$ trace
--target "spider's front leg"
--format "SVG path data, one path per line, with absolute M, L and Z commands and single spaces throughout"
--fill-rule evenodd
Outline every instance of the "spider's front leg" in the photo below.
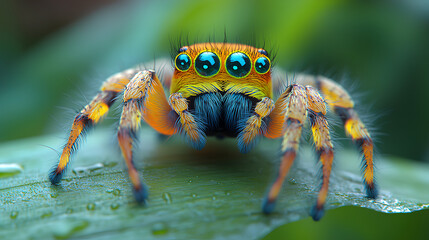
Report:
M 124 104 L 118 131 L 118 139 L 120 147 L 128 169 L 129 174 L 133 187 L 133 191 L 137 202 L 142 203 L 146 200 L 148 195 L 146 187 L 141 182 L 137 171 L 133 162 L 133 144 L 142 119 L 150 126 L 160 133 L 166 135 L 172 135 L 178 132 L 183 133 L 191 144 L 198 148 L 202 148 L 205 144 L 205 136 L 201 128 L 197 122 L 193 114 L 188 111 L 188 100 L 179 93 L 173 93 L 170 97 L 168 103 L 161 83 L 153 71 L 141 71 L 134 76 L 127 85 L 124 94 L 123 100 Z
M 178 116 L 174 113 L 167 100 L 161 83 L 153 71 L 141 71 L 134 76 L 127 85 L 124 93 L 123 100 L 124 104 L 118 131 L 118 141 L 128 169 L 129 174 L 133 187 L 133 191 L 137 202 L 142 203 L 146 200 L 148 195 L 146 187 L 141 182 L 137 171 L 133 162 L 133 144 L 142 119 L 149 125 L 161 134 L 168 135 L 172 135 L 177 132 L 176 123 Z
M 78 140 L 87 129 L 91 126 L 98 123 L 107 113 L 119 93 L 121 93 L 131 77 L 135 75 L 137 71 L 136 69 L 130 69 L 116 74 L 108 78 L 102 85 L 99 93 L 93 98 L 91 102 L 82 109 L 77 115 L 74 120 L 68 140 L 62 151 L 58 165 L 52 169 L 49 175 L 49 178 L 52 184 L 58 184 L 60 181 L 66 168 L 69 164 L 72 153 L 76 150 Z

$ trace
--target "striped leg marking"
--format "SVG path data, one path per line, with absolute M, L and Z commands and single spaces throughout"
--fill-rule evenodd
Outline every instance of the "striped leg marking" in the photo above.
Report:
M 174 134 L 176 131 L 174 127 L 175 118 L 171 118 L 169 114 L 172 110 L 168 104 L 161 83 L 153 71 L 143 71 L 136 74 L 132 80 L 127 84 L 123 98 L 124 104 L 118 131 L 118 142 L 128 169 L 129 174 L 133 187 L 133 193 L 138 203 L 144 203 L 148 196 L 147 188 L 141 181 L 138 173 L 133 162 L 133 143 L 136 138 L 137 132 L 140 127 L 141 120 L 145 120 L 148 124 L 152 126 L 161 133 L 168 134 Z M 153 122 L 154 119 L 159 121 Z
M 282 94 L 276 102 L 272 117 L 277 115 L 277 119 L 272 119 L 277 125 L 280 121 L 283 125 L 283 139 L 281 147 L 282 153 L 281 162 L 277 178 L 270 188 L 262 207 L 264 213 L 269 214 L 274 210 L 276 200 L 280 191 L 285 178 L 287 175 L 295 159 L 299 146 L 299 142 L 301 135 L 303 123 L 305 122 L 307 114 L 307 99 L 305 90 L 302 86 L 296 85 L 292 85 Z
M 254 114 L 247 120 L 244 128 L 239 134 L 237 138 L 239 148 L 242 153 L 246 153 L 251 150 L 253 146 L 256 142 L 256 138 L 261 134 L 261 127 L 263 118 L 269 115 L 274 108 L 275 105 L 273 100 L 265 96 L 262 100 L 257 103 L 254 110 Z
M 358 145 L 361 150 L 363 156 L 362 160 L 363 180 L 367 197 L 372 198 L 376 198 L 378 194 L 377 187 L 374 176 L 374 165 L 373 152 L 374 146 L 373 141 L 368 131 L 363 123 L 354 109 L 354 102 L 346 91 L 338 84 L 324 77 L 317 77 L 317 84 L 321 90 L 322 93 L 325 97 L 327 102 L 334 111 L 339 115 L 343 122 L 346 134 Z
M 313 88 L 307 85 L 306 89 L 308 98 L 308 109 L 312 132 L 317 154 L 322 165 L 322 182 L 316 203 L 311 212 L 312 219 L 316 221 L 320 220 L 324 213 L 324 204 L 325 204 L 329 186 L 329 182 L 332 166 L 334 154 L 333 151 L 333 145 L 331 141 L 328 124 L 325 116 L 326 110 L 325 102 L 318 92 Z
M 346 133 L 360 148 L 363 156 L 362 161 L 363 181 L 365 188 L 367 197 L 372 198 L 377 198 L 378 192 L 375 181 L 374 174 L 373 147 L 373 142 L 368 132 L 363 123 L 362 123 L 354 109 L 349 108 L 349 109 L 337 107 L 335 112 L 342 118 L 344 125 Z
M 59 184 L 64 172 L 70 161 L 71 156 L 77 148 L 77 143 L 79 139 L 88 128 L 97 123 L 107 114 L 110 107 L 114 102 L 116 97 L 124 88 L 129 81 L 131 75 L 135 73 L 135 69 L 130 69 L 114 75 L 109 78 L 102 84 L 100 93 L 97 94 L 89 104 L 84 107 L 76 116 L 72 125 L 70 134 L 67 142 L 63 149 L 58 165 L 52 169 L 49 175 L 49 178 L 52 184 Z
M 200 150 L 205 146 L 206 142 L 206 138 L 202 128 L 199 124 L 195 118 L 193 114 L 188 111 L 188 104 L 187 99 L 183 97 L 181 93 L 172 93 L 169 98 L 170 105 L 174 111 L 178 114 L 179 118 L 179 126 L 180 130 L 186 137 L 187 141 L 189 141 L 194 148 Z

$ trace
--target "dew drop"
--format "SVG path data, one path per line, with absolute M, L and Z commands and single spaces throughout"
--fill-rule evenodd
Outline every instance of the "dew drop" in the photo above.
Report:
M 13 176 L 22 172 L 23 171 L 23 167 L 21 165 L 13 163 L 4 163 L 0 164 L 0 177 L 8 177 Z
M 104 167 L 104 164 L 102 163 L 96 163 L 94 164 L 89 166 L 81 167 L 77 167 L 72 170 L 72 172 L 76 175 L 80 175 L 93 172 L 100 169 Z
M 68 239 L 72 238 L 75 234 L 82 231 L 87 228 L 90 224 L 89 222 L 84 220 L 70 219 L 65 219 L 58 222 L 56 222 L 52 224 L 53 226 L 50 225 L 54 239 Z
M 49 211 L 50 212 L 46 212 L 41 215 L 42 220 L 43 218 L 47 218 L 51 217 L 53 213 Z
M 289 184 L 294 185 L 298 184 L 297 183 L 295 179 L 293 178 L 292 178 L 288 180 Z
M 92 211 L 95 210 L 95 206 L 97 206 L 93 203 L 89 203 L 86 207 L 88 211 Z
M 114 189 L 112 193 L 114 196 L 119 196 L 120 194 L 120 190 L 118 189 Z
M 113 167 L 117 165 L 119 163 L 115 162 L 105 162 L 103 163 L 104 167 Z
M 172 202 L 172 197 L 170 193 L 163 193 L 162 195 L 162 199 L 166 202 L 164 203 L 171 204 Z
M 230 192 L 225 192 L 226 197 L 227 196 L 230 196 Z
M 213 196 L 212 199 L 214 202 L 216 200 L 216 196 Z
M 18 212 L 16 211 L 12 211 L 10 215 L 11 220 L 12 219 L 16 219 L 18 215 Z
M 110 208 L 113 210 L 117 210 L 118 209 L 120 205 L 118 203 L 114 203 L 110 205 Z
M 155 235 L 162 235 L 168 233 L 168 228 L 166 224 L 162 223 L 157 223 L 153 225 L 152 230 L 152 234 Z
M 58 193 L 52 193 L 50 194 L 51 198 L 57 198 L 58 197 Z
M 192 196 L 193 198 L 197 197 L 197 194 L 193 193 Z

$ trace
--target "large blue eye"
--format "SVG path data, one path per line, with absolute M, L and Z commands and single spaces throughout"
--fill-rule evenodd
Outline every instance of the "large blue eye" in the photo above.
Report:
M 218 73 L 220 68 L 220 62 L 219 58 L 215 53 L 211 52 L 202 52 L 196 57 L 195 62 L 195 68 L 196 70 L 201 76 L 208 77 L 212 76 Z
M 226 61 L 226 69 L 229 74 L 234 77 L 241 78 L 246 76 L 250 73 L 251 67 L 251 62 L 248 56 L 245 54 L 241 52 L 236 52 L 229 55 Z
M 256 72 L 260 74 L 264 74 L 268 72 L 270 68 L 270 62 L 268 58 L 264 57 L 259 57 L 255 62 L 255 68 Z
M 176 68 L 181 71 L 186 71 L 190 68 L 191 64 L 191 60 L 190 57 L 186 54 L 181 54 L 177 56 L 175 62 Z

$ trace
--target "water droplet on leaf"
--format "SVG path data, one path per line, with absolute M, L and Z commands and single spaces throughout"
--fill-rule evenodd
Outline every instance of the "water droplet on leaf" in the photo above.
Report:
M 53 213 L 49 211 L 50 212 L 46 212 L 41 215 L 42 220 L 43 218 L 47 218 L 51 217 Z
M 105 162 L 103 163 L 104 167 L 113 167 L 117 165 L 117 162 L 111 161 L 113 162 Z
M 168 204 L 171 204 L 172 202 L 172 198 L 171 194 L 167 193 L 163 193 L 162 196 L 163 200 Z
M 23 171 L 23 167 L 21 165 L 13 163 L 3 163 L 1 164 L 0 165 L 0 177 L 9 177 L 20 173 Z
M 12 219 L 16 219 L 18 215 L 18 212 L 16 211 L 12 211 L 10 215 L 11 220 Z
M 298 184 L 297 183 L 295 179 L 293 178 L 292 178 L 288 180 L 289 184 L 294 185 Z
M 118 209 L 120 205 L 118 203 L 115 203 L 111 204 L 110 208 L 113 210 L 117 210 Z
M 87 210 L 91 211 L 95 210 L 95 206 L 97 206 L 93 203 L 89 203 L 86 208 L 87 208 Z
M 152 228 L 152 234 L 155 235 L 162 235 L 167 233 L 168 232 L 168 228 L 166 224 L 162 223 L 156 223 Z
M 116 190 L 112 190 L 114 191 L 112 192 L 114 196 L 119 196 L 120 194 L 120 190 L 118 189 L 114 189 Z
M 77 167 L 72 170 L 75 175 L 79 175 L 86 174 L 90 173 L 103 168 L 104 166 L 104 164 L 102 163 L 96 163 L 94 164 L 89 166 L 81 167 Z

